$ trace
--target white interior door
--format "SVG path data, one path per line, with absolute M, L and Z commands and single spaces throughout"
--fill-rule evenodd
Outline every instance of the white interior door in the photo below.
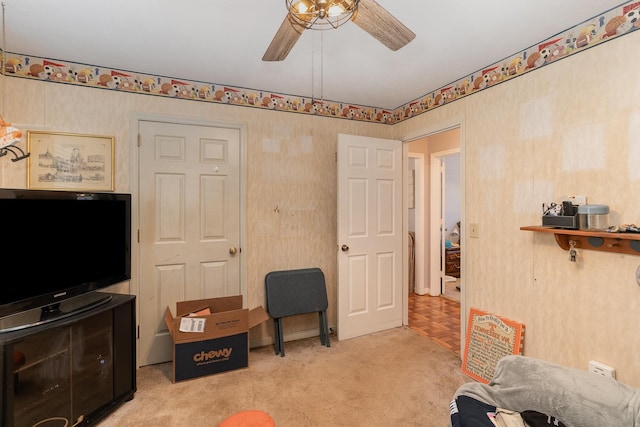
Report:
M 431 153 L 431 177 L 430 198 L 431 202 L 430 221 L 430 228 L 432 237 L 430 251 L 430 295 L 437 296 L 444 293 L 446 271 L 445 248 L 445 243 L 450 230 L 447 229 L 447 219 L 452 213 L 455 217 L 457 209 L 455 209 L 456 203 L 460 206 L 461 200 L 455 201 L 456 197 L 461 198 L 461 194 L 456 191 L 451 191 L 446 179 L 447 174 L 446 159 L 461 152 L 458 148 Z M 460 182 L 459 175 L 454 181 Z M 447 206 L 455 208 L 448 211 Z M 460 220 L 463 212 L 459 212 Z M 455 174 L 455 166 L 452 172 Z M 447 199 L 447 193 L 451 196 Z M 449 174 L 450 178 L 455 175 Z
M 403 160 L 402 142 L 398 141 L 339 134 L 338 142 L 338 339 L 343 340 L 395 327 L 402 326 L 403 258 L 403 215 L 404 211 L 402 174 Z
M 444 248 L 445 244 L 445 196 L 445 164 L 443 158 L 436 153 L 431 155 L 431 224 L 432 236 L 435 236 L 431 240 L 431 260 L 430 295 L 434 296 L 438 296 L 443 293 L 445 254 Z
M 165 309 L 169 306 L 175 311 L 176 301 L 242 294 L 240 266 L 240 129 L 144 121 L 139 121 L 139 246 L 140 366 L 172 360 L 172 342 L 164 321 Z

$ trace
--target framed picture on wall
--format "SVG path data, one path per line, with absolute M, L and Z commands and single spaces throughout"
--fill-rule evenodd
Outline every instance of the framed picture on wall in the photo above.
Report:
M 114 191 L 114 137 L 83 134 L 63 133 L 36 131 L 27 131 L 27 149 L 31 154 L 27 161 L 27 189 L 65 190 Z

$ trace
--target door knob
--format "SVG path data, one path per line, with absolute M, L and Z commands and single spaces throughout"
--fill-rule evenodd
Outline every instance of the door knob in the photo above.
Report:
M 228 252 L 230 253 L 228 254 L 235 255 L 237 252 L 237 248 L 233 246 L 231 247 L 230 247 Z
M 345 252 L 349 250 L 349 246 L 344 244 L 341 246 L 341 250 L 344 252 Z

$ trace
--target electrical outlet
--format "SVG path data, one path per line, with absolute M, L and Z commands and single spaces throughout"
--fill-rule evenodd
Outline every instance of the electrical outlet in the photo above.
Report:
M 599 375 L 604 377 L 615 378 L 615 370 L 614 368 L 599 362 L 593 360 L 588 362 L 588 368 L 589 372 Z

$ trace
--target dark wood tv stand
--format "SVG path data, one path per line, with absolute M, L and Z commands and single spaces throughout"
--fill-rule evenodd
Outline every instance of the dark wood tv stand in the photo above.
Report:
M 31 427 L 35 425 L 62 426 L 93 425 L 125 401 L 132 399 L 136 390 L 135 295 L 108 294 L 112 297 L 105 303 L 61 319 L 14 331 L 0 333 L 0 425 L 7 427 Z

